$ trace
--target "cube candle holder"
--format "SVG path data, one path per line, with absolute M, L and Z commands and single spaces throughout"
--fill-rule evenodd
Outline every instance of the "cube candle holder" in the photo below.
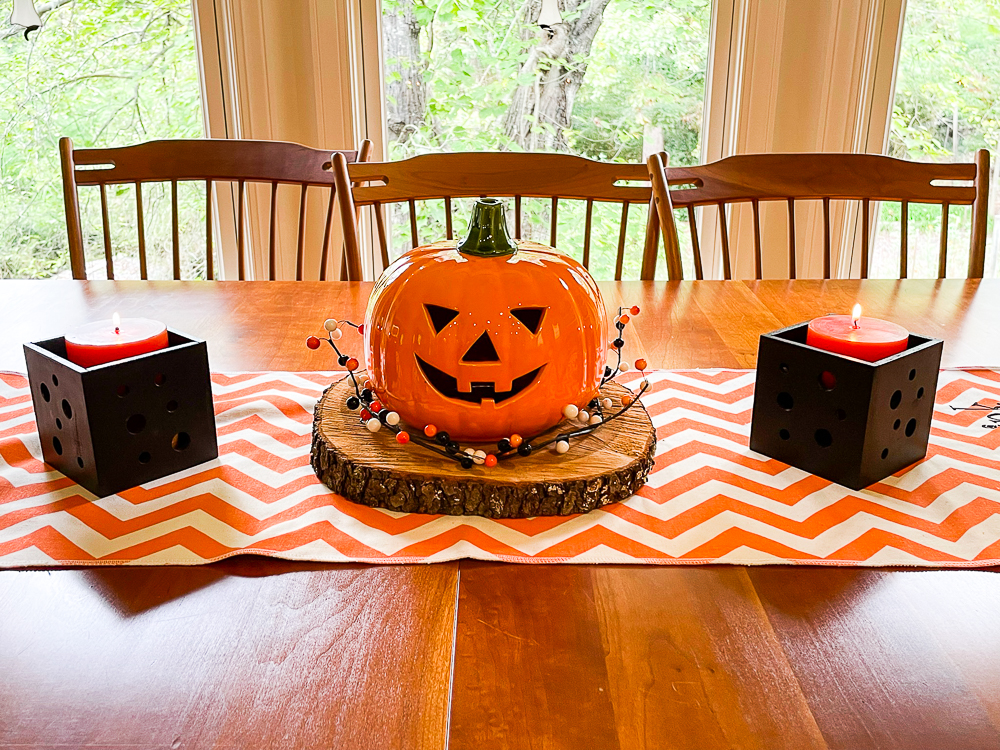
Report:
M 216 458 L 218 450 L 206 343 L 168 329 L 168 346 L 160 350 L 88 368 L 81 367 L 67 359 L 64 337 L 24 344 L 24 350 L 37 427 L 45 462 L 101 498 Z
M 906 350 L 873 363 L 806 345 L 808 323 L 802 323 L 760 336 L 750 442 L 750 449 L 857 491 L 866 487 L 922 459 L 926 454 L 943 344 L 941 340 L 910 334 Z

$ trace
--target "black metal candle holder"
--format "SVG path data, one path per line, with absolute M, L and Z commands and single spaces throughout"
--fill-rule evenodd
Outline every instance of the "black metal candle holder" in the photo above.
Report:
M 37 427 L 45 461 L 99 497 L 107 496 L 218 457 L 218 450 L 206 343 L 168 329 L 168 347 L 160 350 L 84 369 L 67 359 L 64 337 L 25 344 L 24 349 Z
M 858 491 L 922 459 L 926 454 L 943 344 L 941 340 L 910 334 L 906 350 L 876 362 L 869 362 L 815 348 L 806 344 L 808 323 L 803 323 L 760 336 L 750 446 L 752 450 Z

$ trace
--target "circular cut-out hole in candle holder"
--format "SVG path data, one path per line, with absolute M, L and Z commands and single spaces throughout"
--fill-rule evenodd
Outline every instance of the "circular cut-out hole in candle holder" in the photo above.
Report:
M 49 402 L 51 397 L 49 389 L 45 383 L 41 383 L 39 389 L 42 397 L 44 401 Z
M 777 403 L 779 407 L 787 411 L 791 411 L 794 405 L 794 400 L 790 393 L 786 392 L 780 392 L 777 397 Z
M 898 430 L 901 424 L 901 420 L 900 419 L 896 419 L 893 425 L 893 430 Z
M 837 409 L 835 413 L 838 420 L 843 422 L 847 417 L 847 412 L 843 409 Z
M 916 375 L 916 371 L 915 369 L 911 369 L 908 375 L 908 379 L 912 381 L 913 380 L 915 379 Z
M 56 423 L 57 429 L 62 429 L 62 422 L 60 418 L 56 418 L 55 423 Z
M 63 451 L 62 447 L 61 442 L 57 436 L 53 436 L 52 441 L 53 447 L 58 455 L 62 455 Z
M 158 373 L 154 378 L 154 382 L 156 386 L 163 386 L 166 381 L 166 377 L 163 373 Z
M 831 391 L 836 388 L 837 382 L 836 376 L 832 372 L 824 371 L 820 375 L 819 380 L 820 386 L 827 391 Z
M 140 463 L 144 464 L 148 463 L 151 459 L 151 455 L 148 451 L 144 451 L 139 454 L 138 459 Z
M 885 460 L 888 456 L 889 452 L 888 448 L 884 448 L 881 453 L 881 458 Z
M 63 412 L 68 419 L 72 419 L 72 408 L 69 402 L 64 398 L 61 403 L 61 407 Z
M 54 374 L 52 374 L 51 379 L 54 386 L 58 386 L 59 382 L 58 377 Z
M 143 414 L 132 414 L 126 421 L 126 429 L 132 434 L 137 434 L 145 428 L 146 424 L 146 419 Z
M 789 440 L 790 438 L 790 432 L 786 429 L 781 429 L 779 432 L 779 437 L 783 440 Z
M 118 397 L 123 398 L 127 396 L 130 392 L 129 386 L 125 384 L 121 384 L 123 385 L 118 386 L 116 390 Z
M 788 373 L 789 371 L 789 367 L 787 363 L 781 363 L 779 367 L 780 371 L 783 373 Z
M 179 432 L 172 437 L 171 446 L 175 451 L 184 451 L 191 445 L 191 439 L 189 434 L 185 432 Z
M 904 431 L 906 436 L 910 437 L 914 434 L 917 424 L 916 419 L 910 419 L 907 423 Z
M 166 410 L 171 413 L 177 410 L 179 406 L 178 402 L 175 400 L 170 400 L 166 405 Z
M 814 436 L 817 444 L 821 447 L 826 448 L 832 445 L 833 439 L 831 434 L 827 429 L 817 429 Z
M 917 394 L 917 400 L 922 399 L 922 398 L 924 394 L 924 388 L 922 387 L 918 389 Z
M 84 468 L 84 462 L 82 458 L 78 456 L 76 460 L 77 463 L 80 468 Z
M 901 402 L 902 394 L 900 390 L 896 390 L 892 395 L 890 399 L 890 405 L 891 409 L 896 409 Z

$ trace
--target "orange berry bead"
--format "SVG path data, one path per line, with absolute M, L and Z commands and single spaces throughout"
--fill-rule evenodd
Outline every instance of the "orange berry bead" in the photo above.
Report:
M 429 438 L 432 438 L 436 435 L 438 431 L 435 425 L 429 424 L 424 427 L 423 433 Z
M 359 361 L 355 358 L 349 358 L 345 366 L 347 370 L 352 372 L 359 367 Z
M 634 400 L 632 396 L 628 395 L 623 395 L 621 398 L 621 402 L 623 406 L 627 406 L 631 405 Z
M 618 318 L 618 322 L 624 325 L 627 325 L 630 321 L 630 319 L 628 315 L 623 314 Z
M 410 440 L 410 436 L 406 431 L 401 431 L 396 434 L 396 441 L 401 444 L 407 444 Z
M 319 349 L 321 343 L 320 339 L 314 336 L 309 336 L 306 341 L 307 347 L 313 350 Z
M 498 461 L 496 455 L 490 453 L 486 455 L 484 461 L 484 465 L 489 468 L 495 467 Z
M 515 433 L 510 436 L 508 440 L 510 444 L 514 449 L 522 445 L 524 439 L 520 435 Z
M 637 359 L 634 364 L 636 369 L 641 370 L 645 370 L 647 367 L 647 363 L 645 359 Z
M 373 413 L 378 414 L 383 408 L 383 406 L 379 400 L 373 400 L 369 408 Z
M 364 334 L 365 328 L 364 324 L 360 324 L 357 328 L 358 333 L 362 335 Z
M 632 306 L 630 309 L 630 313 L 633 315 L 638 315 L 640 312 L 640 308 L 637 306 Z

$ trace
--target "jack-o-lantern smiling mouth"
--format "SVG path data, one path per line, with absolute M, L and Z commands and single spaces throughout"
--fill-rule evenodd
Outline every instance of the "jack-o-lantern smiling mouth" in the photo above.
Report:
M 545 364 L 523 375 L 513 379 L 511 383 L 511 389 L 507 391 L 496 391 L 495 382 L 471 382 L 471 391 L 465 392 L 458 390 L 458 382 L 456 378 L 433 366 L 416 355 L 418 364 L 425 378 L 432 387 L 445 397 L 480 404 L 484 399 L 499 403 L 519 394 L 534 382 L 545 366 Z

